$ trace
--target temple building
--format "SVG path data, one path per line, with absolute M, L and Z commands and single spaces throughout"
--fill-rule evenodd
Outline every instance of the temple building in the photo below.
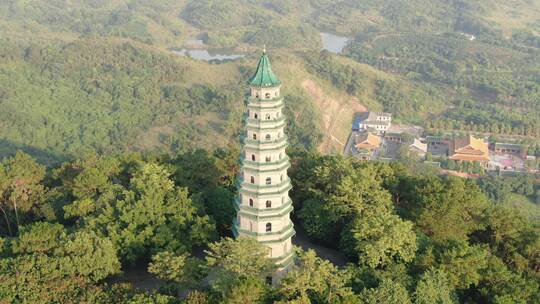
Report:
M 460 161 L 478 161 L 482 163 L 485 163 L 489 161 L 489 156 L 488 143 L 484 140 L 475 138 L 471 135 L 463 138 L 459 138 L 455 139 L 450 142 L 449 152 L 449 159 Z
M 493 149 L 496 153 L 501 154 L 513 154 L 517 155 L 521 157 L 526 157 L 527 151 L 527 145 L 518 144 L 506 143 L 500 143 L 498 142 L 493 145 Z
M 355 135 L 354 142 L 353 151 L 354 155 L 362 160 L 371 160 L 376 152 L 380 149 L 382 140 L 380 137 L 370 132 L 364 132 Z
M 289 159 L 285 151 L 288 144 L 287 137 L 284 132 L 287 120 L 283 114 L 283 98 L 280 93 L 281 82 L 272 71 L 267 53 L 263 52 L 254 75 L 249 80 L 249 94 L 247 98 L 246 132 L 243 141 L 243 153 L 241 163 L 241 175 L 239 183 L 239 194 L 236 200 L 237 215 L 233 227 L 234 237 L 247 236 L 252 237 L 268 247 L 268 256 L 276 263 L 277 271 L 272 278 L 274 283 L 292 267 L 294 255 L 291 239 L 296 233 L 289 215 L 293 209 L 291 200 L 288 193 L 291 188 L 290 180 L 287 174 L 287 170 L 290 166 Z
M 381 139 L 380 137 L 369 132 L 363 132 L 365 133 L 357 134 L 355 137 L 355 148 L 359 150 L 365 150 L 372 151 L 380 147 L 381 143 Z
M 424 143 L 419 140 L 420 139 L 414 138 L 412 142 L 409 144 L 408 145 L 408 151 L 417 155 L 421 157 L 425 157 L 425 154 L 426 156 L 428 150 L 428 146 L 427 143 Z

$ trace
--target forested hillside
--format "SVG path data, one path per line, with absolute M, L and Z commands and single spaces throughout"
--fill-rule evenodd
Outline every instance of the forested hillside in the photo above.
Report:
M 0 58 L 2 91 L 0 102 L 2 106 L 0 136 L 3 143 L 0 148 L 1 155 L 8 155 L 17 149 L 29 151 L 44 161 L 53 163 L 78 156 L 93 154 L 110 154 L 128 150 L 177 152 L 190 150 L 195 147 L 216 148 L 239 143 L 238 139 L 244 111 L 244 93 L 247 88 L 245 81 L 249 76 L 256 62 L 254 57 L 240 62 L 212 65 L 174 56 L 137 43 L 115 39 L 100 39 L 84 38 L 71 43 L 45 46 L 37 44 L 8 41 L 2 45 Z M 290 100 L 286 108 L 288 115 L 298 117 L 290 122 L 290 136 L 293 146 L 311 149 L 317 146 L 320 135 L 316 119 L 317 114 L 299 88 L 299 84 L 289 72 L 282 77 L 291 84 L 284 90 Z M 284 72 L 304 67 L 297 57 L 283 54 L 284 62 L 277 64 L 278 69 L 288 63 Z
M 291 101 L 288 105 L 293 146 L 329 152 L 340 152 L 357 104 L 393 113 L 397 122 L 413 123 L 426 127 L 429 132 L 470 131 L 496 136 L 516 135 L 525 143 L 536 143 L 540 132 L 540 62 L 540 5 L 534 1 L 519 0 L 445 1 L 287 1 L 283 0 L 183 1 L 31 1 L 10 0 L 0 3 L 0 101 L 1 105 L 0 155 L 8 155 L 21 148 L 50 163 L 85 154 L 140 150 L 163 150 L 173 152 L 199 147 L 224 146 L 230 141 L 236 142 L 242 119 L 244 82 L 253 68 L 257 52 L 265 43 L 271 51 L 276 72 L 286 81 L 285 91 Z M 204 40 L 204 47 L 228 47 L 247 52 L 247 58 L 217 65 L 172 55 L 167 48 L 179 48 L 195 38 Z M 342 56 L 319 51 L 321 44 L 319 31 L 333 32 L 353 38 Z M 316 99 L 313 86 L 305 86 L 307 80 L 315 84 L 327 102 Z M 329 119 L 323 115 L 328 107 L 336 109 Z
M 474 132 L 538 145 L 528 151 L 540 155 L 540 2 L 529 0 L 113 0 L 0 0 L 0 303 L 153 303 L 157 304 L 250 303 L 354 303 L 367 304 L 540 303 L 540 190 L 534 176 L 460 178 L 439 175 L 440 171 L 404 156 L 396 162 L 363 162 L 338 156 L 349 133 L 354 113 L 368 109 L 391 112 L 395 123 L 411 123 L 425 128 L 429 134 Z M 297 248 L 295 268 L 275 287 L 264 282 L 273 268 L 266 247 L 249 238 L 231 239 L 231 225 L 236 213 L 232 204 L 237 192 L 246 81 L 252 74 L 263 45 L 267 47 L 273 69 L 283 83 L 292 184 L 293 220 L 299 235 L 312 247 L 341 262 L 334 264 L 319 257 L 315 251 Z M 172 51 L 192 48 L 240 54 L 236 60 L 198 60 Z M 341 55 L 322 50 L 321 31 L 350 38 Z
M 235 68 L 220 67 L 220 71 L 211 67 L 198 67 L 196 63 L 177 60 L 169 55 L 149 50 L 143 46 L 116 40 L 82 39 L 70 44 L 45 46 L 37 44 L 20 45 L 13 43 L 3 43 L 1 61 L 3 72 L 0 76 L 3 85 L 1 100 L 2 139 L 9 145 L 40 149 L 60 159 L 71 156 L 95 152 L 102 154 L 114 153 L 131 147 L 137 149 L 169 148 L 186 149 L 185 145 L 197 142 L 202 146 L 211 142 L 225 142 L 238 130 L 234 125 L 225 127 L 228 121 L 238 121 L 241 116 L 242 90 L 237 86 L 242 77 Z M 198 82 L 196 78 L 204 78 L 203 73 L 222 73 L 233 77 L 217 77 L 215 83 Z M 221 139 L 209 133 L 211 126 L 223 134 Z

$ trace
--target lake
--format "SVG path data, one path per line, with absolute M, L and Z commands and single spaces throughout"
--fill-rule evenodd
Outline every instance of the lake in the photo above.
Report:
M 217 61 L 234 60 L 239 59 L 244 57 L 246 55 L 240 54 L 235 54 L 230 52 L 222 51 L 215 51 L 200 49 L 184 49 L 186 48 L 178 50 L 171 50 L 171 52 L 177 55 L 182 56 L 188 56 L 192 58 L 197 60 L 212 61 Z
M 344 48 L 351 39 L 347 37 L 340 36 L 328 33 L 320 32 L 323 47 L 322 48 L 332 53 L 338 54 L 342 53 L 342 52 Z

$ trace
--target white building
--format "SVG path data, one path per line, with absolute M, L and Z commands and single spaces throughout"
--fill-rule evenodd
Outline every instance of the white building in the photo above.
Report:
M 358 130 L 369 130 L 374 131 L 380 134 L 384 133 L 390 128 L 392 119 L 392 115 L 389 113 L 382 113 L 370 111 L 371 112 L 366 112 L 358 113 L 355 119 L 353 129 Z

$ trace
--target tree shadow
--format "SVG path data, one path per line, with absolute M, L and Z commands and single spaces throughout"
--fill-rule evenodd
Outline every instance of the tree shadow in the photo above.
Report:
M 50 151 L 45 149 L 34 147 L 27 145 L 21 144 L 17 144 L 10 141 L 4 139 L 0 139 L 0 160 L 7 157 L 13 156 L 17 151 L 22 151 L 30 155 L 34 158 L 40 163 L 49 166 L 53 166 L 58 165 L 63 162 L 70 159 L 67 155 Z

